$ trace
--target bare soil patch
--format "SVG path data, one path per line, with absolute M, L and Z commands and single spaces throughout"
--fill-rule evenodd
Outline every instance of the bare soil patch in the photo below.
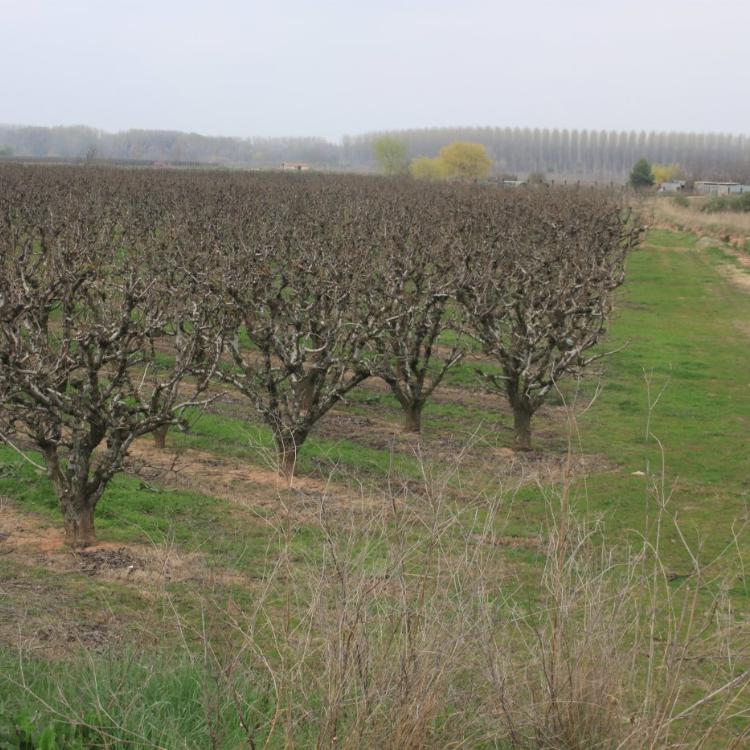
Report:
M 578 477 L 586 474 L 617 469 L 617 464 L 600 455 L 569 455 L 563 443 L 556 449 L 548 448 L 561 440 L 559 426 L 567 423 L 570 417 L 566 407 L 544 406 L 536 416 L 535 437 L 539 444 L 546 446 L 546 450 L 522 453 L 497 445 L 498 439 L 507 444 L 512 441 L 512 418 L 504 401 L 498 396 L 473 392 L 465 394 L 458 389 L 443 389 L 441 395 L 445 403 L 456 404 L 469 401 L 476 403 L 484 396 L 491 405 L 480 436 L 477 424 L 468 424 L 462 429 L 447 429 L 438 415 L 425 415 L 422 435 L 405 432 L 400 423 L 379 416 L 378 405 L 372 407 L 373 415 L 352 414 L 342 410 L 331 412 L 318 426 L 318 434 L 331 440 L 344 439 L 369 448 L 422 458 L 446 468 L 458 465 L 503 479 L 515 478 L 522 483 L 558 483 L 566 477 Z
M 431 401 L 438 404 L 452 404 L 483 409 L 497 409 L 502 400 L 498 395 L 488 392 L 481 387 L 481 381 L 477 379 L 476 387 L 465 386 L 461 387 L 442 385 L 438 386 L 431 397 Z M 374 392 L 379 394 L 390 393 L 390 387 L 381 378 L 373 377 L 364 381 L 359 387 L 363 390 Z M 492 360 L 476 355 L 472 355 L 462 360 L 466 364 L 492 364 Z
M 127 469 L 145 480 L 163 486 L 193 491 L 226 500 L 245 508 L 264 512 L 255 516 L 258 522 L 271 522 L 280 515 L 303 522 L 315 522 L 324 506 L 326 512 L 344 510 L 349 512 L 371 508 L 375 500 L 365 494 L 327 480 L 296 474 L 291 481 L 271 469 L 193 449 L 160 450 L 148 439 L 144 439 L 131 446 Z
M 10 549 L 18 549 L 41 554 L 51 554 L 70 549 L 65 544 L 64 535 L 61 527 L 55 527 L 45 523 L 36 516 L 22 513 L 7 501 L 3 499 L 0 509 L 0 548 L 5 554 Z M 116 545 L 104 542 L 88 549 L 93 550 L 114 548 Z
M 172 545 L 126 544 L 122 542 L 103 541 L 82 550 L 71 549 L 65 543 L 62 527 L 49 525 L 37 515 L 23 512 L 5 499 L 0 510 L 0 555 L 10 560 L 23 560 L 62 573 L 81 573 L 101 579 L 126 581 L 145 593 L 155 586 L 170 582 L 205 580 L 224 582 L 250 582 L 242 576 L 209 569 L 202 554 L 175 549 Z
M 157 485 L 196 491 L 236 503 L 244 521 L 276 525 L 281 518 L 317 526 L 323 514 L 370 514 L 386 501 L 375 488 L 357 485 L 368 469 L 364 463 L 353 472 L 349 486 L 312 476 L 296 476 L 291 484 L 271 469 L 193 449 L 160 450 L 147 437 L 134 445 L 129 470 Z M 569 453 L 565 450 L 519 453 L 496 444 L 494 439 L 437 430 L 420 435 L 403 432 L 400 426 L 383 418 L 353 414 L 342 409 L 328 414 L 318 427 L 318 433 L 330 439 L 342 439 L 375 449 L 413 456 L 417 460 L 424 459 L 427 474 L 437 481 L 459 469 L 461 473 L 461 486 L 477 477 L 494 487 L 528 485 L 559 485 L 590 474 L 619 470 L 619 465 L 604 456 Z M 542 410 L 538 432 L 539 444 L 547 446 L 559 438 L 558 430 L 551 427 L 568 419 L 565 408 L 550 406 Z M 377 486 L 389 484 L 395 480 L 403 491 L 412 496 L 422 496 L 428 491 L 429 480 L 382 477 L 379 468 L 375 481 Z M 347 472 L 343 467 L 337 467 L 333 456 L 330 461 L 320 458 L 318 469 L 323 476 L 336 470 Z M 497 425 L 499 429 L 511 430 L 510 425 Z M 244 513 L 244 508 L 252 512 L 251 518 Z
M 491 453 L 500 460 L 494 464 L 497 478 L 515 478 L 521 484 L 557 485 L 596 473 L 604 473 L 618 470 L 619 466 L 605 456 L 594 454 L 562 454 L 534 451 L 517 453 L 507 448 L 494 448 Z
M 226 591 L 229 585 L 249 589 L 258 584 L 254 578 L 235 570 L 210 567 L 201 553 L 179 550 L 169 545 L 156 546 L 103 542 L 83 550 L 74 550 L 65 546 L 61 529 L 49 525 L 37 515 L 23 512 L 10 501 L 1 498 L 0 509 L 0 643 L 50 659 L 64 658 L 79 647 L 90 652 L 103 652 L 127 642 L 139 647 L 152 642 L 164 628 L 172 629 L 175 625 L 165 613 L 171 610 L 169 602 L 174 590 L 167 584 L 180 584 L 197 601 L 203 596 Z M 131 592 L 123 599 L 123 587 Z
M 728 264 L 722 264 L 721 269 L 723 274 L 735 285 L 746 291 L 750 292 L 750 257 L 740 252 L 725 249 L 725 251 L 732 255 L 742 267 L 738 267 Z

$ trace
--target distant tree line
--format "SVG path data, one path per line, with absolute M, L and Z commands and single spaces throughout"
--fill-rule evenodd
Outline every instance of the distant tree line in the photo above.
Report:
M 634 164 L 643 157 L 652 163 L 680 165 L 688 179 L 729 179 L 750 182 L 750 136 L 711 133 L 622 131 L 514 128 L 430 128 L 344 136 L 341 145 L 316 137 L 255 138 L 213 137 L 175 131 L 137 130 L 109 133 L 82 126 L 52 128 L 0 125 L 0 152 L 19 157 L 83 159 L 89 158 L 121 160 L 187 162 L 254 167 L 278 166 L 283 162 L 304 162 L 317 167 L 335 169 L 374 170 L 377 166 L 376 142 L 386 136 L 403 144 L 405 154 L 396 153 L 393 159 L 407 162 L 420 157 L 436 157 L 443 147 L 455 142 L 469 142 L 484 145 L 497 174 L 545 173 L 551 177 L 625 181 Z
M 318 165 L 338 166 L 340 159 L 340 148 L 322 138 L 309 137 L 257 138 L 212 137 L 176 131 L 146 130 L 131 130 L 115 133 L 108 133 L 84 126 L 40 127 L 0 125 L 0 151 L 7 149 L 6 156 L 45 158 L 61 158 L 73 160 L 124 160 L 141 161 L 194 162 L 209 164 L 265 167 L 278 165 L 284 162 L 305 162 Z
M 497 173 L 527 173 L 539 172 L 565 177 L 598 178 L 624 181 L 635 163 L 642 158 L 661 164 L 679 164 L 690 178 L 750 180 L 750 136 L 708 133 L 672 132 L 629 132 L 586 130 L 478 127 L 474 128 L 432 128 L 372 133 L 344 137 L 341 148 L 343 163 L 359 166 L 374 164 L 373 143 L 384 135 L 399 140 L 406 145 L 407 158 L 435 157 L 445 145 L 458 141 L 469 142 L 484 145 Z

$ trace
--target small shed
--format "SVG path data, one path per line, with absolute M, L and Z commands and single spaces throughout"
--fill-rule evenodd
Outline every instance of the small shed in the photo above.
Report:
M 739 194 L 743 192 L 741 188 L 746 187 L 736 182 L 706 181 L 696 181 L 694 187 L 696 193 L 703 194 L 720 196 L 721 195 Z
M 671 181 L 667 181 L 661 184 L 658 188 L 658 193 L 677 193 L 685 191 L 686 182 L 681 180 L 678 181 L 675 180 Z

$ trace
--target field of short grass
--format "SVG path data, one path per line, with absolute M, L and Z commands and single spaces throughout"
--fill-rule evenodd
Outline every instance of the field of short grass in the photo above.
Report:
M 645 539 L 658 543 L 665 579 L 675 591 L 698 570 L 693 554 L 705 563 L 706 587 L 695 608 L 715 606 L 711 591 L 720 588 L 735 622 L 750 623 L 750 583 L 740 562 L 750 551 L 750 294 L 723 271 L 732 259 L 718 248 L 699 247 L 693 235 L 654 229 L 631 259 L 606 347 L 617 351 L 582 383 L 563 383 L 536 420 L 536 453 L 514 456 L 510 417 L 501 399 L 483 390 L 475 371 L 493 364 L 472 356 L 456 366 L 424 411 L 422 440 L 401 433 L 399 407 L 381 383 L 367 383 L 322 422 L 301 451 L 297 484 L 290 488 L 274 478 L 271 435 L 240 397 L 231 393 L 191 419 L 188 432 L 170 434 L 164 453 L 141 440 L 126 474 L 115 479 L 97 510 L 99 549 L 75 554 L 62 548 L 54 499 L 44 475 L 8 448 L 0 449 L 0 747 L 337 747 L 335 727 L 354 720 L 330 717 L 328 695 L 284 693 L 269 677 L 266 661 L 278 663 L 278 674 L 303 675 L 302 662 L 290 664 L 289 644 L 304 641 L 340 613 L 356 618 L 337 625 L 342 638 L 369 617 L 413 592 L 421 606 L 451 565 L 458 571 L 448 587 L 460 600 L 457 578 L 473 569 L 493 577 L 487 596 L 530 612 L 549 594 L 549 539 L 569 515 L 593 539 L 620 554 Z M 504 747 L 483 724 L 466 730 L 465 744 L 400 744 L 393 747 Z M 316 597 L 306 571 L 340 587 L 335 606 L 308 607 Z M 429 719 L 432 742 L 451 735 L 452 713 L 438 709 Z M 748 695 L 729 721 L 737 737 L 748 724 Z M 450 684 L 466 703 L 475 700 L 469 672 Z M 409 583 L 399 594 L 383 583 L 392 564 Z M 445 600 L 446 634 L 466 613 L 452 608 Z M 397 642 L 423 630 L 399 621 Z M 698 680 L 715 666 L 702 662 L 691 674 Z M 732 668 L 748 668 L 746 649 Z M 354 593 L 367 603 L 350 609 Z

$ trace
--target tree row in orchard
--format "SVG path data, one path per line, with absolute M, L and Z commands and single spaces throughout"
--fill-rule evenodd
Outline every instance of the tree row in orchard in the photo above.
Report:
M 404 410 L 405 429 L 419 432 L 423 407 L 448 370 L 467 355 L 469 341 L 500 366 L 484 383 L 507 399 L 514 413 L 517 449 L 530 450 L 532 416 L 561 377 L 583 371 L 602 352 L 590 353 L 606 330 L 614 290 L 623 282 L 626 255 L 639 239 L 640 229 L 615 196 L 600 191 L 544 188 L 509 191 L 486 186 L 425 183 L 373 177 L 119 170 L 94 168 L 29 168 L 10 166 L 0 169 L 0 440 L 21 450 L 36 448 L 57 494 L 69 543 L 83 547 L 93 542 L 95 506 L 136 438 L 183 423 L 185 410 L 206 405 L 219 389 L 233 388 L 247 398 L 274 435 L 280 472 L 292 475 L 300 448 L 318 421 L 367 377 L 383 378 Z

